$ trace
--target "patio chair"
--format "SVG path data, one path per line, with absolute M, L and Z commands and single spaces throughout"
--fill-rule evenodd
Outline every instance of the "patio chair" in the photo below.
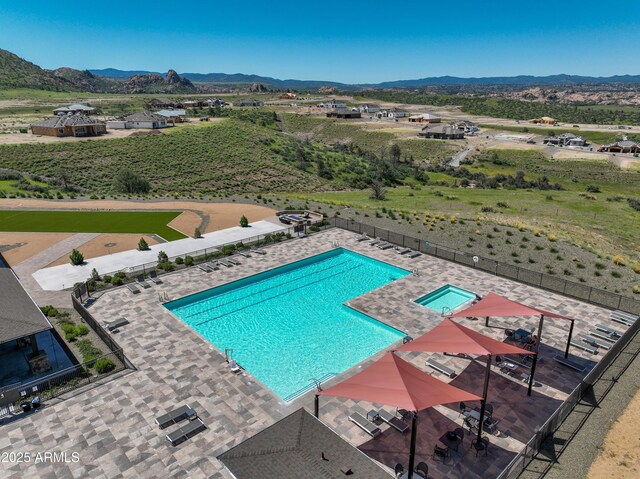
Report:
M 398 431 L 403 433 L 409 430 L 409 426 L 397 417 L 394 415 L 383 409 L 381 409 L 378 415 L 382 421 Z
M 470 433 L 478 429 L 478 422 L 479 421 L 474 418 L 470 417 L 465 417 L 463 421 L 463 424 L 468 428 Z
M 494 408 L 493 404 L 487 403 L 485 406 L 485 414 L 487 418 L 492 418 L 493 412 L 494 412 Z
M 487 417 L 484 421 L 483 426 L 483 431 L 495 435 L 497 431 L 497 427 L 499 420 L 495 420 L 491 417 Z
M 125 316 L 114 321 L 105 323 L 105 327 L 110 331 L 113 331 L 125 325 L 129 324 L 129 321 Z
M 404 472 L 404 468 L 402 464 L 398 463 L 397 463 L 394 468 L 394 473 L 396 478 L 399 478 Z
M 462 427 L 458 427 L 454 429 L 454 431 L 455 435 L 459 438 L 461 443 L 463 443 L 465 432 L 463 428 Z
M 381 430 L 376 426 L 360 414 L 358 413 L 354 413 L 349 416 L 349 420 L 355 424 L 372 437 L 376 437 L 381 434 Z
M 445 447 L 446 448 L 443 448 L 435 444 L 433 454 L 433 459 L 436 460 L 441 459 L 444 464 L 446 462 L 446 458 L 449 457 L 450 453 L 449 449 Z
M 241 369 L 236 360 L 231 359 L 233 360 L 230 360 L 228 364 L 229 364 L 230 371 L 235 374 L 237 374 L 241 372 Z
M 486 456 L 488 452 L 489 441 L 488 437 L 484 436 L 480 439 L 480 441 L 476 438 L 475 437 L 472 441 L 472 447 L 475 449 L 476 453 L 476 457 L 478 456 L 479 452 L 484 451 L 484 455 Z
M 196 418 L 188 424 L 171 433 L 166 435 L 167 439 L 173 447 L 183 442 L 197 434 L 206 428 L 206 427 L 200 418 Z
M 163 415 L 156 418 L 155 421 L 158 425 L 161 430 L 171 425 L 176 424 L 186 419 L 191 420 L 197 418 L 197 414 L 195 410 L 188 405 L 184 405 Z
M 136 281 L 142 288 L 146 289 L 151 287 L 151 285 L 147 282 L 145 280 L 144 274 L 141 274 L 137 276 Z
M 415 468 L 414 472 L 420 477 L 424 479 L 428 478 L 428 469 L 429 471 L 428 465 L 424 462 L 419 462 Z
M 162 282 L 162 280 L 158 277 L 157 272 L 156 270 L 152 270 L 149 274 L 149 277 L 151 281 L 155 284 L 161 284 Z
M 459 413 L 460 411 L 459 417 L 463 415 L 464 415 L 465 411 L 466 413 L 467 408 L 465 403 L 464 402 L 460 402 L 459 405 Z
M 135 285 L 131 283 L 127 283 L 126 286 L 128 290 L 134 294 L 136 294 L 140 293 L 140 291 Z

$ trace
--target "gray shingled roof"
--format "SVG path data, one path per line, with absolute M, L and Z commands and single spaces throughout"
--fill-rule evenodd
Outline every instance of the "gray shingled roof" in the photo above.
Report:
M 66 126 L 85 126 L 99 124 L 104 122 L 91 118 L 89 116 L 81 114 L 67 114 L 47 118 L 44 120 L 31 125 L 34 126 L 56 128 L 62 128 Z
M 268 478 L 291 479 L 342 479 L 346 477 L 372 479 L 389 479 L 390 475 L 360 451 L 348 443 L 308 412 L 302 408 L 217 457 L 231 472 L 238 479 L 263 479 Z M 350 468 L 354 474 L 346 476 L 340 470 L 344 467 Z M 327 460 L 321 459 L 323 452 Z
M 163 121 L 167 119 L 163 116 L 153 112 L 143 111 L 141 112 L 137 112 L 123 117 L 123 120 L 128 121 L 141 122 L 152 121 Z
M 50 329 L 52 326 L 24 289 L 12 270 L 0 254 L 0 344 Z

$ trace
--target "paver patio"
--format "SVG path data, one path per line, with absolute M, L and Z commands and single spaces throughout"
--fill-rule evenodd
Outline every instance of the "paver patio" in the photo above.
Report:
M 161 306 L 159 295 L 166 293 L 172 300 L 332 249 L 338 245 L 417 272 L 350 301 L 349 305 L 415 337 L 432 328 L 442 319 L 440 314 L 412 301 L 447 283 L 484 295 L 490 290 L 528 304 L 576 318 L 574 337 L 587 333 L 593 323 L 611 324 L 607 310 L 429 256 L 412 259 L 356 241 L 358 235 L 334 228 L 313 236 L 267 247 L 267 255 L 241 258 L 242 265 L 207 274 L 194 267 L 162 277 L 164 282 L 133 296 L 125 287 L 107 292 L 89 308 L 99 322 L 125 316 L 131 321 L 115 337 L 137 370 L 52 404 L 25 418 L 0 426 L 0 452 L 28 452 L 63 451 L 80 453 L 78 463 L 0 464 L 2 478 L 54 477 L 101 478 L 127 477 L 230 478 L 215 457 L 302 406 L 313 409 L 313 391 L 287 404 L 246 373 L 236 375 L 230 372 L 222 353 Z M 535 396 L 527 399 L 523 382 L 493 370 L 489 397 L 496 407 L 494 417 L 502 420 L 499 429 L 505 433 L 503 437 L 490 436 L 493 447 L 487 457 L 476 463 L 475 454 L 461 454 L 452 470 L 427 460 L 435 478 L 465 470 L 465 477 L 482 477 L 486 461 L 492 464 L 491 471 L 504 466 L 527 438 L 527 428 L 539 426 L 541 418 L 525 419 L 517 404 L 530 409 L 542 395 L 546 414 L 571 391 L 564 384 L 576 384 L 580 377 L 547 355 L 564 350 L 567 334 L 567 322 L 546 320 Z M 372 404 L 322 397 L 319 417 L 348 441 L 366 451 L 370 438 L 346 419 L 352 411 L 368 412 Z M 170 429 L 160 431 L 154 423 L 154 418 L 185 402 L 196 409 L 208 429 L 174 448 L 163 438 Z M 483 365 L 460 357 L 439 355 L 437 359 L 458 372 L 456 386 L 475 388 Z M 461 423 L 458 412 L 446 407 L 437 407 L 425 415 L 436 417 L 429 438 L 421 427 L 427 450 L 418 450 L 421 457 L 432 453 L 434 440 L 443 435 L 443 424 Z M 503 318 L 486 327 L 483 321 L 460 320 L 464 325 L 503 341 L 504 325 L 531 328 L 537 324 L 536 318 Z M 427 354 L 401 353 L 424 371 Z M 408 461 L 408 449 L 404 460 L 401 455 L 370 455 L 393 468 L 391 460 Z M 602 357 L 572 349 L 571 355 L 595 362 Z M 332 385 L 369 363 L 371 359 L 329 381 Z M 383 431 L 382 440 L 393 441 L 394 431 Z M 451 380 L 429 370 L 441 380 Z M 517 410 L 508 413 L 507 406 Z

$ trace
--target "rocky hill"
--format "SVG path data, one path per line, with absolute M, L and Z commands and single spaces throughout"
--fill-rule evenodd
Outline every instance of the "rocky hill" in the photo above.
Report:
M 33 89 L 59 91 L 75 91 L 80 89 L 68 80 L 27 61 L 8 51 L 0 49 L 0 89 L 28 88 Z
M 173 70 L 169 70 L 164 78 L 161 74 L 155 74 L 133 75 L 122 83 L 122 88 L 123 92 L 132 94 L 141 93 L 192 93 L 196 91 L 196 87 L 188 79 L 181 77 Z
M 62 67 L 53 71 L 53 74 L 71 83 L 80 90 L 90 92 L 117 92 L 120 90 L 121 82 L 111 79 L 95 75 L 87 70 L 77 70 L 66 67 Z

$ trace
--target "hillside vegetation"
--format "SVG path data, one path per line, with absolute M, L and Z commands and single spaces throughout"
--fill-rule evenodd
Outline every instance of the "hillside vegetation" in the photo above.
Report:
M 44 70 L 38 66 L 21 58 L 14 54 L 8 51 L 0 49 L 0 89 L 25 88 L 30 88 L 42 90 L 65 91 L 70 91 L 79 90 L 73 84 L 64 78 L 57 76 L 50 72 Z
M 397 103 L 442 106 L 452 105 L 459 106 L 462 111 L 470 114 L 520 120 L 525 120 L 549 116 L 562 122 L 573 123 L 600 124 L 640 124 L 640 108 L 623 108 L 615 106 L 606 106 L 598 105 L 597 107 L 570 105 L 546 104 L 506 99 L 501 99 L 447 95 L 381 91 L 367 91 L 360 94 L 364 97 Z

